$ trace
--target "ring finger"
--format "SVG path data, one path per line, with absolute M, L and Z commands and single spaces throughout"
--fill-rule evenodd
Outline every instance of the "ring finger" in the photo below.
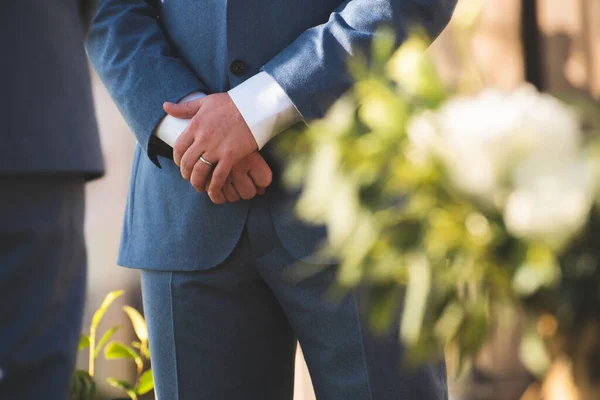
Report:
M 206 192 L 206 184 L 209 180 L 209 177 L 214 167 L 211 166 L 205 163 L 198 156 L 198 159 L 193 167 L 190 177 L 190 181 L 193 187 L 199 192 Z M 203 155 L 201 156 L 208 160 L 211 159 Z
M 181 158 L 180 166 L 180 170 L 182 175 L 185 180 L 190 180 L 194 168 L 196 168 L 196 164 L 201 163 L 199 159 L 203 152 L 198 142 L 194 142 L 185 152 Z

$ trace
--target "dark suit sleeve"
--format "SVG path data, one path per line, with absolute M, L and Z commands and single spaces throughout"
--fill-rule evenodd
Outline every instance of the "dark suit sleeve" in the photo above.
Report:
M 156 139 L 152 134 L 165 115 L 162 105 L 165 101 L 176 102 L 193 91 L 206 91 L 206 87 L 174 52 L 158 20 L 158 9 L 156 3 L 142 0 L 100 0 L 86 42 L 87 52 L 94 67 L 131 128 L 142 148 L 146 150 L 152 161 L 157 165 L 155 149 Z
M 290 98 L 305 120 L 310 120 L 322 117 L 336 99 L 352 86 L 352 80 L 346 68 L 348 58 L 352 56 L 359 50 L 367 50 L 378 28 L 382 25 L 388 25 L 394 28 L 397 34 L 399 43 L 406 38 L 408 30 L 417 25 L 424 27 L 432 38 L 437 36 L 450 20 L 457 0 L 346 0 L 333 12 L 327 22 L 307 30 L 261 69 L 270 74 L 280 85 Z

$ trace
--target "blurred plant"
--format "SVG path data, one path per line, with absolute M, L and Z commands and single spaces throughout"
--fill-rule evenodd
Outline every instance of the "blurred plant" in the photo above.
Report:
M 72 400 L 96 400 L 95 365 L 96 360 L 103 348 L 105 357 L 109 360 L 120 359 L 131 359 L 136 365 L 136 378 L 134 383 L 112 378 L 107 378 L 107 382 L 112 386 L 125 391 L 131 399 L 136 400 L 141 396 L 153 390 L 153 383 L 152 370 L 144 368 L 150 361 L 150 353 L 148 345 L 148 332 L 145 320 L 139 312 L 130 306 L 124 306 L 123 311 L 128 315 L 138 339 L 129 346 L 123 343 L 115 341 L 109 341 L 120 326 L 114 326 L 107 330 L 98 341 L 97 330 L 101 320 L 112 303 L 118 298 L 123 295 L 125 291 L 114 291 L 107 295 L 98 310 L 94 313 L 90 327 L 90 335 L 82 334 L 80 339 L 79 350 L 89 349 L 89 359 L 88 370 L 77 370 L 72 380 L 71 396 Z
M 375 329 L 387 329 L 402 302 L 401 339 L 408 349 L 409 361 L 420 362 L 447 349 L 456 354 L 459 367 L 465 367 L 489 336 L 491 310 L 496 305 L 525 310 L 530 320 L 522 345 L 523 362 L 540 377 L 546 372 L 550 358 L 564 353 L 573 360 L 582 355 L 589 361 L 589 352 L 582 352 L 577 340 L 586 327 L 600 326 L 596 310 L 600 309 L 600 251 L 593 240 L 600 235 L 598 212 L 598 135 L 584 135 L 580 112 L 552 97 L 526 85 L 513 91 L 486 89 L 475 95 L 452 92 L 442 80 L 426 51 L 429 44 L 424 35 L 414 34 L 395 52 L 393 35 L 383 30 L 375 41 L 368 61 L 353 60 L 349 65 L 356 81 L 352 90 L 337 102 L 324 119 L 312 123 L 302 135 L 287 135 L 280 139 L 280 148 L 290 162 L 286 171 L 287 183 L 303 189 L 297 207 L 299 214 L 310 222 L 327 225 L 329 234 L 322 252 L 340 260 L 338 288 L 367 287 L 371 323 Z M 600 340 L 587 340 L 586 347 L 600 355 Z M 600 370 L 600 361 L 595 361 L 584 370 Z

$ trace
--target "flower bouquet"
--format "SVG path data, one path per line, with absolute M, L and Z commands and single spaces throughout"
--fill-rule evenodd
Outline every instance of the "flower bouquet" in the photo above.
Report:
M 310 125 L 304 134 L 283 138 L 280 148 L 292 159 L 287 169 L 287 182 L 303 189 L 297 211 L 306 220 L 328 226 L 329 237 L 322 250 L 340 261 L 338 289 L 367 287 L 371 325 L 376 329 L 386 329 L 402 304 L 401 341 L 407 348 L 410 361 L 421 361 L 446 349 L 459 370 L 468 364 L 488 338 L 493 313 L 525 314 L 526 326 L 521 343 L 521 360 L 537 376 L 543 379 L 554 359 L 563 358 L 570 361 L 579 384 L 593 388 L 600 374 L 600 276 L 599 154 L 595 107 L 576 107 L 526 84 L 511 91 L 487 88 L 472 94 L 444 84 L 426 50 L 429 42 L 416 34 L 395 51 L 393 36 L 381 32 L 367 61 L 353 60 L 349 67 L 357 82 L 351 91 L 334 105 L 326 117 Z

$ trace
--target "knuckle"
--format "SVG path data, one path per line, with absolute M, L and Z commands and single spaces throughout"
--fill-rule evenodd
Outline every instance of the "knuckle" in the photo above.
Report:
M 199 138 L 200 142 L 205 142 L 209 141 L 213 138 L 214 134 L 214 130 L 210 128 L 204 128 L 200 133 Z
M 219 188 L 222 184 L 223 181 L 224 183 L 227 177 L 226 173 L 220 170 L 213 172 L 213 180 L 215 180 L 219 186 Z
M 200 173 L 203 169 L 203 164 L 198 162 L 194 165 L 193 170 L 193 172 Z
M 188 124 L 188 129 L 194 132 L 196 132 L 200 127 L 200 123 L 198 118 L 195 117 L 191 119 L 189 125 Z
M 187 145 L 184 140 L 177 140 L 174 147 L 174 154 L 176 154 L 180 156 L 182 156 L 187 149 L 188 146 Z M 183 137 L 179 139 L 184 139 Z
M 226 147 L 223 152 L 224 157 L 228 158 L 229 159 L 233 157 L 234 155 L 234 149 L 231 147 Z

